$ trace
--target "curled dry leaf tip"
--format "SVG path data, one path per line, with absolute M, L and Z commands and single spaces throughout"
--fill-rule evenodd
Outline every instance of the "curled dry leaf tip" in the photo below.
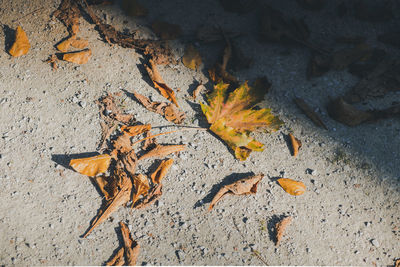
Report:
M 292 195 L 296 196 L 304 194 L 306 187 L 304 184 L 304 183 L 287 178 L 281 178 L 277 180 L 281 187 L 288 193 Z

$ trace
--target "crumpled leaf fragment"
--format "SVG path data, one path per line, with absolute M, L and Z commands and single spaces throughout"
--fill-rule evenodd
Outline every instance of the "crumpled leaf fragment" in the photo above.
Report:
M 190 44 L 186 47 L 184 55 L 182 58 L 182 61 L 185 66 L 190 69 L 195 70 L 199 68 L 202 62 L 202 60 L 201 56 L 199 52 L 193 45 Z
M 135 120 L 133 115 L 131 114 L 124 113 L 118 106 L 119 105 L 119 101 L 115 99 L 113 94 L 107 94 L 107 95 L 100 98 L 96 103 L 99 105 L 101 114 L 112 119 L 125 124 L 129 124 L 133 122 Z
M 185 149 L 186 147 L 186 145 L 165 145 L 157 144 L 155 147 L 144 154 L 138 159 L 141 160 L 152 157 L 163 157 L 169 155 L 169 154 L 179 152 Z
M 115 156 L 115 159 L 118 154 L 124 154 L 130 152 L 132 149 L 131 137 L 129 134 L 125 133 L 121 134 L 123 135 L 118 136 L 118 138 L 112 141 L 112 142 L 114 149 L 112 153 L 111 153 L 114 158 Z
M 205 90 L 206 89 L 204 85 L 203 84 L 199 84 L 196 88 L 197 89 L 193 90 L 192 96 L 194 100 L 196 99 L 200 92 Z
M 132 178 L 135 191 L 132 198 L 132 208 L 134 205 L 139 199 L 141 195 L 146 196 L 150 187 L 147 176 L 146 176 L 142 174 L 138 174 L 132 177 Z
M 208 210 L 210 211 L 215 205 L 218 202 L 226 195 L 238 195 L 255 194 L 257 191 L 257 187 L 259 182 L 263 179 L 264 175 L 265 174 L 261 174 L 257 175 L 251 176 L 241 179 L 231 184 L 223 186 L 217 193 L 214 197 L 211 202 Z
M 103 222 L 109 217 L 111 213 L 118 209 L 120 206 L 125 204 L 129 201 L 131 196 L 132 184 L 131 179 L 128 178 L 125 172 L 119 171 L 115 174 L 115 179 L 120 179 L 120 185 L 119 183 L 120 190 L 116 194 L 111 200 L 107 201 L 103 208 L 99 210 L 99 211 L 95 218 L 90 225 L 88 229 L 83 236 L 84 238 L 88 236 L 93 230 L 96 227 Z
M 275 225 L 276 235 L 276 246 L 278 246 L 279 245 L 287 227 L 292 221 L 292 217 L 290 216 L 283 218 L 282 220 Z
M 292 154 L 295 158 L 297 156 L 298 152 L 302 145 L 301 141 L 295 137 L 292 133 L 289 133 L 289 137 L 292 145 Z
M 135 172 L 138 160 L 136 155 L 133 149 L 132 150 L 122 156 L 122 162 L 124 165 L 126 171 L 131 177 L 135 175 Z
M 174 161 L 172 158 L 161 161 L 157 168 L 150 176 L 153 183 L 154 184 L 160 184 L 162 180 L 172 165 Z
M 314 124 L 327 130 L 328 129 L 322 120 L 319 116 L 303 99 L 296 97 L 294 100 L 297 105 L 304 113 L 309 118 L 314 122 Z
M 105 266 L 121 266 L 123 265 L 132 266 L 136 265 L 136 262 L 139 254 L 140 246 L 132 237 L 130 233 L 129 229 L 125 223 L 121 221 L 119 224 L 121 229 L 122 236 L 123 242 L 123 247 L 120 248 L 117 252 L 110 260 L 106 262 Z
M 176 24 L 169 23 L 164 21 L 156 20 L 151 24 L 152 29 L 156 35 L 160 37 L 161 40 L 173 40 L 178 38 L 182 35 L 182 31 L 180 26 Z
M 145 138 L 146 138 L 143 143 L 142 148 L 144 150 L 146 150 L 154 148 L 157 144 L 156 138 L 152 137 L 154 138 L 147 138 L 151 136 L 152 136 L 151 131 L 149 131 L 145 133 Z
M 181 124 L 184 120 L 187 116 L 174 105 L 170 103 L 151 101 L 150 100 L 150 99 L 145 96 L 135 92 L 133 92 L 134 95 L 137 100 L 148 110 L 159 114 L 163 116 L 167 120 L 176 124 Z
M 71 35 L 76 35 L 79 31 L 79 20 L 81 16 L 80 9 L 79 11 L 78 1 L 72 0 L 62 0 L 59 6 L 55 12 L 52 15 L 58 18 L 67 27 L 68 31 Z
M 121 127 L 121 131 L 125 132 L 128 135 L 132 137 L 150 131 L 151 127 L 151 124 L 145 124 L 143 125 L 128 126 L 124 125 Z
M 154 87 L 158 89 L 161 94 L 162 95 L 173 103 L 178 107 L 179 107 L 178 103 L 175 96 L 175 92 L 169 87 L 166 85 L 159 72 L 156 66 L 156 65 L 152 59 L 150 59 L 149 62 L 150 65 L 145 65 L 146 70 L 148 73 L 152 81 L 153 81 Z
M 95 176 L 98 174 L 106 172 L 110 164 L 111 160 L 111 156 L 107 154 L 103 154 L 97 156 L 85 158 L 72 159 L 69 164 L 74 170 L 82 174 L 89 176 Z
M 116 180 L 112 177 L 101 175 L 103 176 L 95 177 L 93 178 L 98 187 L 104 196 L 105 200 L 108 201 L 112 199 L 118 192 L 118 185 Z
M 281 178 L 277 180 L 281 187 L 288 193 L 295 196 L 301 195 L 305 192 L 306 188 L 306 187 L 304 184 L 304 183 L 287 178 Z
M 67 53 L 63 55 L 63 60 L 74 63 L 79 64 L 86 64 L 89 60 L 91 56 L 91 50 L 89 49 L 85 49 L 81 51 Z
M 246 82 L 231 93 L 227 94 L 228 84 L 220 83 L 214 87 L 214 91 L 208 96 L 209 105 L 201 104 L 202 111 L 211 125 L 210 130 L 219 136 L 234 152 L 236 158 L 240 160 L 245 160 L 252 151 L 263 151 L 263 144 L 249 136 L 250 132 L 260 128 L 266 128 L 271 131 L 277 130 L 283 122 L 276 117 L 272 115 L 270 109 L 253 109 L 254 105 L 263 100 L 265 92 L 258 87 L 250 87 Z
M 52 68 L 53 72 L 54 71 L 58 69 L 58 64 L 57 66 L 58 60 L 58 59 L 56 55 L 55 54 L 51 54 L 53 55 L 50 55 L 48 59 L 45 62 L 50 64 Z
M 25 32 L 22 28 L 21 26 L 17 26 L 17 28 L 15 32 L 15 39 L 13 44 L 9 50 L 9 54 L 14 57 L 18 57 L 27 54 L 30 48 L 30 44 L 27 36 Z
M 81 39 L 76 37 L 76 35 L 73 35 L 58 44 L 56 47 L 59 51 L 63 52 L 67 52 L 71 46 L 78 49 L 83 49 L 87 47 L 89 45 L 88 40 Z
M 141 209 L 146 207 L 150 205 L 156 201 L 157 200 L 161 198 L 162 194 L 162 184 L 156 184 L 155 186 L 151 188 L 147 195 L 140 200 L 140 203 L 138 203 L 133 207 L 136 209 Z

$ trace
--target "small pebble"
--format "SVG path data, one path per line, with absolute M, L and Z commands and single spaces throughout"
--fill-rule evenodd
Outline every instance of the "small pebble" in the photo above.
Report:
M 85 108 L 87 104 L 86 103 L 85 101 L 80 101 L 79 104 L 82 108 Z
M 183 260 L 184 260 L 185 256 L 185 252 L 182 250 L 177 250 L 176 252 L 177 256 L 180 261 Z
M 379 242 L 375 239 L 372 239 L 371 242 L 373 246 L 378 247 L 380 246 Z

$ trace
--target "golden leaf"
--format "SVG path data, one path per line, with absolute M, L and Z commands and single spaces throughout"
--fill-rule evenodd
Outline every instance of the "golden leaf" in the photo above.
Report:
M 15 36 L 15 40 L 12 46 L 9 51 L 9 54 L 15 57 L 18 57 L 27 54 L 30 48 L 30 44 L 27 36 L 24 30 L 19 26 L 18 26 L 16 30 Z
M 75 52 L 67 53 L 63 55 L 63 60 L 74 63 L 79 64 L 86 64 L 90 58 L 91 56 L 91 51 L 90 49 L 86 49 L 81 51 Z
M 135 192 L 132 198 L 132 208 L 134 205 L 138 200 L 140 196 L 141 195 L 146 196 L 150 187 L 147 176 L 146 176 L 142 174 L 137 174 L 139 175 L 135 175 L 133 178 L 132 177 L 135 190 Z
M 111 159 L 110 155 L 106 154 L 102 154 L 97 156 L 85 158 L 76 159 L 72 159 L 69 164 L 74 170 L 82 174 L 89 176 L 96 176 L 97 174 L 104 173 L 108 168 L 110 164 Z
M 133 137 L 134 136 L 150 131 L 151 127 L 151 125 L 149 124 L 144 124 L 146 125 L 141 125 L 129 126 L 123 125 L 120 129 L 128 135 Z
M 161 157 L 166 156 L 172 153 L 178 152 L 184 150 L 186 147 L 186 145 L 156 145 L 156 147 L 155 147 L 140 157 L 139 160 L 141 160 L 152 157 Z
M 281 178 L 277 180 L 281 187 L 288 193 L 296 196 L 301 195 L 305 192 L 306 188 L 306 186 L 301 182 L 295 181 L 291 179 L 285 178 Z

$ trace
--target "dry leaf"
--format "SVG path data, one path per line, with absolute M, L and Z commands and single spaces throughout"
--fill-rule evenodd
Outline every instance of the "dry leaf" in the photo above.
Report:
M 19 26 L 18 26 L 15 33 L 15 38 L 14 42 L 9 51 L 9 54 L 14 57 L 18 57 L 27 54 L 30 48 L 30 44 L 27 36 L 24 30 Z
M 54 54 L 53 54 L 44 62 L 49 63 L 50 63 L 52 68 L 52 70 L 57 70 L 58 68 L 58 64 L 57 66 L 58 59 L 56 55 Z
M 135 172 L 138 160 L 134 150 L 132 150 L 126 154 L 124 154 L 122 158 L 122 162 L 124 165 L 126 171 L 132 178 L 135 174 Z
M 138 209 L 140 209 L 144 208 L 150 205 L 160 198 L 162 194 L 162 184 L 156 184 L 149 192 L 145 197 L 141 199 L 140 203 L 139 203 L 133 207 L 135 208 Z
M 148 98 L 143 95 L 139 94 L 140 93 L 133 92 L 133 93 L 135 97 L 144 107 L 150 111 L 157 113 L 165 117 L 167 120 L 176 124 L 181 124 L 185 118 L 187 116 L 175 106 L 173 104 L 162 102 L 153 102 Z
M 184 150 L 186 147 L 186 145 L 162 145 L 158 144 L 155 148 L 152 149 L 140 157 L 139 160 L 141 160 L 152 157 L 163 157 L 169 155 L 169 154 L 178 152 Z
M 316 114 L 313 110 L 303 99 L 297 97 L 294 99 L 297 105 L 305 114 L 309 118 L 318 126 L 324 128 L 324 129 L 328 129 L 324 123 L 320 118 L 317 113 Z
M 123 247 L 118 250 L 118 251 L 110 260 L 105 263 L 106 266 L 123 266 L 125 263 L 124 257 L 125 251 L 124 247 Z
M 123 171 L 115 174 L 119 176 L 114 179 L 120 179 L 121 183 L 120 184 L 120 189 L 113 199 L 108 201 L 103 209 L 101 209 L 96 217 L 92 222 L 90 226 L 86 232 L 83 236 L 84 238 L 88 236 L 93 230 L 97 226 L 101 223 L 105 221 L 110 215 L 110 214 L 116 210 L 122 205 L 126 204 L 130 200 L 132 187 L 132 183 L 130 179 L 126 175 Z
M 69 48 L 71 45 L 71 40 L 76 37 L 74 36 L 72 36 L 68 38 L 61 42 L 56 46 L 57 50 L 61 51 L 62 52 L 67 52 Z
M 151 124 L 143 124 L 145 125 L 141 125 L 129 126 L 124 125 L 121 127 L 121 131 L 122 131 L 129 135 L 133 137 L 134 136 L 150 131 L 151 127 Z
M 150 175 L 151 179 L 154 184 L 160 184 L 161 182 L 161 181 L 168 171 L 169 169 L 172 165 L 174 161 L 173 159 L 166 159 L 168 160 L 163 160 L 154 172 Z
M 231 194 L 236 195 L 254 194 L 257 192 L 257 188 L 258 184 L 264 176 L 264 174 L 258 174 L 260 175 L 251 176 L 237 181 L 231 184 L 222 187 L 217 193 L 214 197 L 211 202 L 208 210 L 210 211 L 215 205 L 223 196 Z
M 139 174 L 132 177 L 135 190 L 135 192 L 132 198 L 132 208 L 138 200 L 141 195 L 146 196 L 150 187 L 147 176 L 146 176 L 142 174 Z
M 140 247 L 138 243 L 134 240 L 133 239 L 128 228 L 126 224 L 121 221 L 119 224 L 120 224 L 123 239 L 125 256 L 126 262 L 124 263 L 128 266 L 132 266 L 136 265 L 136 263 L 139 253 Z
M 145 67 L 152 81 L 153 81 L 154 87 L 158 89 L 161 94 L 162 95 L 173 103 L 178 107 L 180 107 L 179 106 L 176 99 L 174 91 L 169 87 L 166 85 L 159 72 L 154 61 L 150 59 L 149 62 L 150 65 L 145 65 Z
M 397 259 L 395 262 L 394 267 L 400 267 L 400 259 Z
M 98 174 L 106 172 L 110 164 L 111 159 L 110 155 L 106 154 L 86 158 L 72 159 L 69 164 L 74 170 L 82 174 L 89 176 L 95 176 Z
M 277 180 L 281 187 L 288 193 L 296 196 L 301 195 L 305 192 L 306 188 L 306 186 L 301 182 L 295 181 L 291 179 L 285 178 L 281 178 Z
M 114 149 L 113 156 L 116 156 L 116 154 L 114 153 L 118 152 L 118 154 L 124 154 L 130 152 L 132 149 L 131 137 L 129 134 L 125 133 L 124 133 L 117 138 L 117 139 L 112 142 L 113 144 Z
M 91 56 L 91 51 L 90 49 L 86 49 L 81 51 L 75 52 L 67 53 L 63 55 L 63 60 L 74 63 L 79 64 L 86 64 L 90 58 Z
M 108 201 L 112 199 L 117 194 L 119 189 L 118 188 L 117 181 L 112 177 L 101 176 L 93 178 L 95 182 L 104 196 L 106 201 Z
M 283 218 L 280 222 L 279 222 L 275 225 L 276 231 L 276 246 L 278 246 L 285 232 L 286 227 L 291 223 L 292 219 L 292 217 L 291 216 Z
M 182 61 L 185 66 L 190 69 L 195 70 L 199 68 L 202 62 L 202 60 L 200 54 L 196 48 L 192 45 L 190 44 L 186 47 L 185 51 Z
M 196 99 L 200 92 L 206 89 L 204 85 L 203 84 L 199 84 L 194 91 L 193 90 L 192 96 L 194 100 Z
M 113 96 L 112 94 L 108 94 L 108 95 L 101 98 L 97 102 L 100 108 L 100 112 L 105 116 L 107 116 L 114 120 L 118 121 L 125 124 L 129 124 L 133 122 L 135 117 L 131 114 L 127 114 L 121 111 L 117 104 L 119 104 Z M 110 122 L 113 123 L 115 122 Z
M 78 2 L 74 0 L 62 0 L 58 8 L 53 14 L 53 16 L 57 17 L 58 19 L 64 23 L 68 30 L 71 35 L 75 35 L 78 33 L 79 29 L 79 20 L 81 16 L 80 10 L 79 9 Z
M 289 137 L 292 145 L 292 150 L 294 158 L 295 157 L 297 156 L 298 152 L 302 145 L 301 141 L 296 138 L 292 133 L 289 133 Z
M 149 131 L 145 133 L 145 138 L 146 138 L 143 144 L 142 149 L 144 150 L 148 150 L 150 148 L 155 148 L 153 147 L 157 145 L 157 142 L 155 138 L 147 138 L 150 137 L 152 135 L 150 131 Z
M 161 40 L 172 40 L 176 39 L 180 37 L 182 33 L 182 31 L 179 25 L 169 23 L 162 21 L 157 20 L 152 23 L 151 27 L 155 34 L 160 37 Z
M 73 35 L 58 44 L 56 47 L 59 51 L 63 52 L 67 52 L 71 46 L 75 48 L 82 49 L 86 48 L 88 45 L 89 44 L 87 40 L 80 39 L 75 36 L 77 35 Z
M 221 83 L 215 86 L 213 92 L 208 97 L 209 105 L 201 104 L 202 110 L 211 126 L 210 130 L 219 136 L 233 151 L 236 158 L 240 160 L 245 160 L 252 151 L 263 151 L 263 144 L 250 137 L 250 132 L 260 128 L 266 128 L 271 131 L 277 130 L 283 122 L 276 117 L 272 115 L 270 109 L 254 109 L 255 104 L 263 100 L 265 92 L 261 87 L 249 87 L 246 82 L 232 92 L 228 94 L 228 84 Z

